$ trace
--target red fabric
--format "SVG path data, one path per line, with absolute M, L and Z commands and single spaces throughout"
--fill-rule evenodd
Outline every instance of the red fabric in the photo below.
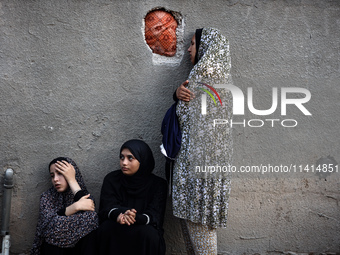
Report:
M 156 10 L 149 13 L 145 18 L 145 38 L 147 43 L 154 53 L 167 56 L 171 56 L 175 55 L 176 51 L 176 41 L 177 43 L 176 31 L 178 24 L 174 17 L 169 13 L 165 11 L 160 10 Z

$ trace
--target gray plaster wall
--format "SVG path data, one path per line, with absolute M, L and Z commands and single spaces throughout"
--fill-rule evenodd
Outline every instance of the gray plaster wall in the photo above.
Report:
M 102 180 L 107 173 L 118 168 L 118 155 L 121 144 L 130 138 L 141 138 L 151 145 L 156 159 L 156 174 L 163 176 L 164 159 L 158 148 L 161 142 L 160 126 L 164 113 L 172 103 L 172 92 L 187 78 L 191 65 L 186 50 L 195 29 L 206 26 L 217 27 L 229 39 L 232 61 L 232 73 L 234 85 L 240 88 L 247 98 L 247 87 L 253 87 L 255 109 L 268 109 L 271 104 L 272 87 L 278 87 L 279 107 L 271 116 L 257 116 L 251 113 L 246 105 L 245 116 L 235 116 L 235 121 L 246 121 L 245 127 L 240 124 L 233 127 L 235 167 L 268 165 L 281 166 L 312 167 L 318 162 L 331 162 L 331 158 L 339 163 L 340 27 L 340 0 L 232 1 L 212 0 L 208 1 L 182 0 L 162 1 L 54 0 L 0 0 L 0 148 L 1 188 L 3 183 L 3 172 L 10 166 L 15 172 L 10 224 L 11 254 L 27 253 L 32 243 L 38 215 L 39 195 L 51 185 L 47 168 L 50 160 L 58 156 L 68 156 L 74 159 L 81 169 L 89 190 L 98 202 Z M 340 252 L 340 177 L 339 173 L 306 173 L 242 173 L 238 171 L 233 176 L 228 228 L 218 230 L 218 249 L 220 254 L 335 254 Z M 143 38 L 143 19 L 147 12 L 158 5 L 183 14 L 182 35 L 178 42 L 182 55 L 178 61 L 156 60 Z M 287 105 L 287 116 L 280 115 L 280 92 L 283 87 L 296 87 L 308 89 L 313 97 L 304 105 L 313 116 L 305 116 L 295 105 Z M 186 254 L 178 220 L 172 216 L 170 200 L 166 212 L 165 233 L 168 254 Z M 286 119 L 295 119 L 299 124 L 295 127 L 283 127 L 280 122 Z M 261 127 L 249 127 L 248 120 L 259 119 L 266 123 Z M 273 127 L 264 119 L 279 119 Z M 292 94 L 289 98 L 302 98 L 302 94 Z M 259 121 L 250 123 L 258 126 Z

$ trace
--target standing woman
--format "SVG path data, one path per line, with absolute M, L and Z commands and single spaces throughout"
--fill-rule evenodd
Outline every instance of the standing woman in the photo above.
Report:
M 51 161 L 49 165 L 49 171 L 53 186 L 41 195 L 40 204 L 39 217 L 34 242 L 31 251 L 31 255 L 62 255 L 66 254 L 79 255 L 90 255 L 95 254 L 96 250 L 95 243 L 95 235 L 94 231 L 98 226 L 98 217 L 95 211 L 95 207 L 94 202 L 87 190 L 80 172 L 76 164 L 72 159 L 64 157 L 60 157 Z
M 111 254 L 120 255 L 124 254 L 145 255 L 161 255 L 165 254 L 165 243 L 163 237 L 163 222 L 166 204 L 167 192 L 167 184 L 165 180 L 152 174 L 155 164 L 152 152 L 150 148 L 145 142 L 136 139 L 125 142 L 120 149 L 120 169 L 109 173 L 104 179 L 101 191 L 99 213 L 100 220 L 99 235 L 99 244 L 100 254 L 106 255 Z
M 180 217 L 188 254 L 217 254 L 217 240 L 216 227 L 226 227 L 227 221 L 227 212 L 229 203 L 230 185 L 230 179 L 227 172 L 217 173 L 209 170 L 231 166 L 232 152 L 232 140 L 230 122 L 232 115 L 232 99 L 231 92 L 223 87 L 232 84 L 230 72 L 231 65 L 228 40 L 216 29 L 212 28 L 197 29 L 191 41 L 191 45 L 188 50 L 194 66 L 189 75 L 188 79 L 176 90 L 176 98 L 181 99 L 178 103 L 176 112 L 178 116 L 182 134 L 181 148 L 175 162 L 173 177 L 173 215 Z M 222 126 L 214 123 L 215 119 L 226 120 Z

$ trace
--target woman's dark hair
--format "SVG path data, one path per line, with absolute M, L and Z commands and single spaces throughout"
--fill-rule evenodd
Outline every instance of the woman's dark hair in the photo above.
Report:
M 195 38 L 196 50 L 195 59 L 195 63 L 196 65 L 199 60 L 198 57 L 198 52 L 200 44 L 202 32 L 203 28 L 199 29 L 197 29 L 195 33 Z

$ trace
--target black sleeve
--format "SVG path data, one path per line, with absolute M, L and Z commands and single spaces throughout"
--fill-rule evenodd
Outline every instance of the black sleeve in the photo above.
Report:
M 74 202 L 80 201 L 79 200 L 80 198 L 88 194 L 86 190 L 79 190 L 75 195 L 73 201 Z M 61 210 L 58 210 L 57 214 L 60 216 L 66 216 L 65 211 L 66 213 L 66 207 L 63 208 L 59 209 Z M 89 199 L 91 199 L 90 197 Z
M 88 194 L 87 191 L 83 190 L 79 190 L 75 195 L 74 198 L 74 202 L 78 202 L 76 201 L 80 200 L 80 198 Z
M 179 101 L 179 100 L 176 95 L 177 88 L 173 94 L 173 100 L 177 102 Z
M 120 196 L 119 191 L 117 187 L 120 186 L 119 180 L 116 179 L 117 175 L 116 171 L 108 174 L 104 179 L 103 184 L 101 189 L 100 200 L 99 210 L 98 214 L 99 216 L 100 222 L 102 222 L 108 219 L 116 220 L 119 213 L 124 212 L 129 209 L 132 209 L 130 208 L 124 207 L 122 204 L 122 200 Z M 111 212 L 112 209 L 116 209 L 112 211 Z M 110 219 L 109 216 L 109 212 L 110 214 Z
M 166 205 L 167 195 L 167 182 L 163 179 L 159 177 L 156 177 L 154 188 L 152 192 L 152 198 L 149 204 L 146 209 L 142 214 L 146 214 L 148 215 L 150 219 L 150 223 L 148 224 L 152 225 L 158 229 L 161 229 L 163 226 L 164 217 Z
M 149 215 L 147 216 L 144 214 L 137 213 L 136 216 L 136 224 L 141 225 L 149 224 L 151 223 L 147 221 L 150 221 L 150 217 Z
M 126 210 L 127 209 L 120 207 L 122 208 L 114 208 L 110 210 L 108 214 L 109 218 L 110 219 L 116 221 L 118 216 L 119 216 L 120 213 L 124 213 Z
M 60 216 L 66 216 L 65 211 L 66 213 L 66 208 L 64 208 L 66 207 L 62 208 L 59 210 L 58 210 L 57 214 Z

